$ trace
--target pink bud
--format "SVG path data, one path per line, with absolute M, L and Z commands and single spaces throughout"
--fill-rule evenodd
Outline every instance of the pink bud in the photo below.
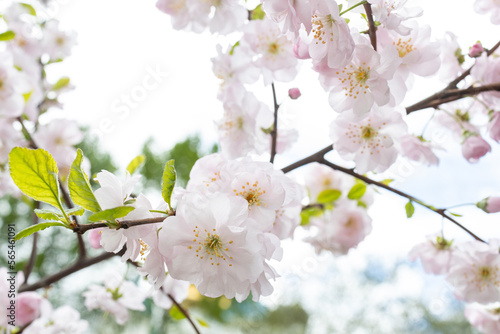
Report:
M 488 124 L 488 131 L 491 138 L 497 142 L 500 142 L 500 112 L 495 112 L 493 116 Z
M 100 242 L 101 240 L 101 228 L 97 228 L 99 229 L 93 229 L 88 232 L 88 234 L 89 242 L 92 248 L 97 249 L 101 248 Z
M 301 93 L 299 89 L 297 88 L 290 88 L 288 92 L 289 97 L 294 100 L 299 98 L 301 95 Z
M 296 44 L 293 45 L 293 51 L 296 58 L 301 59 L 310 59 L 309 49 L 308 44 L 307 44 L 303 41 L 300 39 L 299 39 Z
M 485 211 L 489 213 L 493 213 L 500 212 L 500 197 L 489 197 L 487 200 L 486 209 Z
M 479 159 L 489 152 L 491 151 L 491 147 L 484 139 L 477 135 L 471 135 L 466 139 L 462 145 L 462 153 L 466 160 L 470 163 L 475 163 L 479 161 Z
M 474 58 L 478 57 L 484 52 L 484 48 L 482 46 L 480 42 L 476 42 L 469 50 L 469 56 Z
M 21 327 L 30 323 L 34 320 L 40 316 L 42 297 L 35 292 L 24 292 L 19 294 L 17 300 L 16 321 L 16 325 Z

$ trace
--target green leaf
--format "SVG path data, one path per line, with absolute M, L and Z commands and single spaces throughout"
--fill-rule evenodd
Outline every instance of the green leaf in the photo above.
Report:
M 28 13 L 33 16 L 37 16 L 36 11 L 33 6 L 30 5 L 25 3 L 20 3 L 21 6 L 28 10 Z
M 17 241 L 34 233 L 52 226 L 57 226 L 66 227 L 68 226 L 61 222 L 45 222 L 43 223 L 39 223 L 28 227 L 19 232 L 15 237 L 14 240 Z
M 83 161 L 83 153 L 79 148 L 77 151 L 77 156 L 72 164 L 68 180 L 68 186 L 71 198 L 75 204 L 83 208 L 92 212 L 98 212 L 102 210 L 93 192 L 87 176 L 83 170 L 81 166 Z
M 24 101 L 26 104 L 29 100 L 33 92 L 33 90 L 27 93 L 23 94 Z
M 62 77 L 52 86 L 52 90 L 55 91 L 59 90 L 69 85 L 70 81 L 71 80 L 67 77 Z
M 35 209 L 34 211 L 37 216 L 42 219 L 47 220 L 53 220 L 58 221 L 65 222 L 65 218 L 61 213 L 50 210 Z
M 366 184 L 362 183 L 358 183 L 354 185 L 350 190 L 347 197 L 352 200 L 356 200 L 362 198 L 366 191 Z
M 169 160 L 166 164 L 164 170 L 162 180 L 162 196 L 165 201 L 169 206 L 170 209 L 171 207 L 171 197 L 176 180 L 176 173 L 174 165 L 174 160 Z
M 10 31 L 3 32 L 5 33 L 0 34 L 0 41 L 8 41 L 14 39 L 16 35 L 14 32 L 9 30 Z
M 82 216 L 84 214 L 85 210 L 84 208 L 76 207 L 73 208 L 65 210 L 65 213 L 69 216 Z
M 14 147 L 9 154 L 9 162 L 12 179 L 22 192 L 35 200 L 47 203 L 63 211 L 62 204 L 60 200 L 60 193 L 58 177 L 58 171 L 56 162 L 48 152 L 42 149 L 35 150 L 21 147 Z
M 323 212 L 324 211 L 320 208 L 315 206 L 311 207 L 309 207 L 305 209 L 302 210 L 300 214 L 301 218 L 301 224 L 302 226 L 307 225 L 309 224 L 311 216 L 312 217 L 320 216 Z
M 180 310 L 177 306 L 174 306 L 170 309 L 169 313 L 171 317 L 175 320 L 181 320 L 185 318 L 185 316 Z
M 379 182 L 381 183 L 388 186 L 389 185 L 395 180 L 393 179 L 385 179 Z
M 263 20 L 265 16 L 265 12 L 263 11 L 262 6 L 260 3 L 254 10 L 251 10 L 250 15 L 250 19 L 253 20 Z
M 110 209 L 109 209 L 94 213 L 88 218 L 90 222 L 109 221 L 114 221 L 115 219 L 122 218 L 135 209 L 134 207 L 128 206 L 122 206 Z
M 209 325 L 206 321 L 202 320 L 204 319 L 196 318 L 197 322 L 203 327 L 207 327 L 208 329 Z
M 235 43 L 232 47 L 229 53 L 230 56 L 231 54 L 231 57 L 234 53 L 235 48 L 239 46 L 240 44 L 239 40 L 238 42 Z
M 318 203 L 330 203 L 338 199 L 341 195 L 341 191 L 334 189 L 326 189 L 328 190 L 324 190 L 318 195 L 317 200 Z
M 413 216 L 415 209 L 411 200 L 405 205 L 405 207 L 407 218 L 411 218 Z
M 456 217 L 462 217 L 463 215 L 451 212 L 447 212 L 450 214 Z
M 126 169 L 130 174 L 131 175 L 137 170 L 144 165 L 146 159 L 145 155 L 140 155 L 136 157 L 128 164 L 128 165 Z

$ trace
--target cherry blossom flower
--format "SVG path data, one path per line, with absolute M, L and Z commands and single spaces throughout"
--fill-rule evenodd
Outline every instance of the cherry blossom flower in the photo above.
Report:
M 478 40 L 469 50 L 469 56 L 473 58 L 476 58 L 480 56 L 485 51 L 481 43 Z
M 54 310 L 48 301 L 44 300 L 42 306 L 42 313 L 40 317 L 32 322 L 23 332 L 26 334 L 55 334 L 64 333 L 81 334 L 86 332 L 88 328 L 88 322 L 85 320 L 81 320 L 79 312 L 67 305 L 62 306 Z
M 440 79 L 445 82 L 451 81 L 464 72 L 463 66 L 465 59 L 459 44 L 458 45 L 457 37 L 451 32 L 446 32 L 444 38 L 440 41 L 441 49 L 441 64 L 439 75 Z
M 324 87 L 329 90 L 329 102 L 333 109 L 338 112 L 353 110 L 356 115 L 361 115 L 368 112 L 374 104 L 381 106 L 388 104 L 391 100 L 392 95 L 389 89 L 388 82 L 393 76 L 401 61 L 395 48 L 386 48 L 379 53 L 373 50 L 371 46 L 363 43 L 356 45 L 353 57 L 350 63 L 342 68 L 335 70 L 316 67 L 315 69 L 320 73 L 320 80 Z
M 400 138 L 401 152 L 402 155 L 409 158 L 409 159 L 429 166 L 436 165 L 440 162 L 438 158 L 432 150 L 432 145 L 430 142 L 426 142 L 423 138 L 413 136 L 408 134 L 403 136 Z
M 283 34 L 290 32 L 297 36 L 303 24 L 309 33 L 311 30 L 311 9 L 309 1 L 285 0 L 262 0 L 263 7 L 267 15 L 274 21 L 278 23 L 282 26 L 281 30 Z
M 455 253 L 450 269 L 448 273 L 447 280 L 455 289 L 455 296 L 459 299 L 469 302 L 489 303 L 500 300 L 500 264 L 499 241 L 495 239 L 491 239 L 489 245 L 478 241 L 473 241 L 461 244 Z
M 186 28 L 189 24 L 191 19 L 189 11 L 189 7 L 186 0 L 157 0 L 156 6 L 159 10 L 169 15 L 171 18 L 172 25 L 174 29 L 179 30 Z M 194 32 L 200 32 L 204 30 L 205 25 L 201 27 L 194 24 L 192 28 Z
M 462 153 L 465 159 L 470 163 L 475 163 L 479 161 L 479 159 L 491 151 L 491 147 L 480 135 L 468 135 L 462 144 Z
M 491 118 L 488 124 L 487 130 L 490 137 L 498 143 L 500 143 L 500 112 L 495 112 Z
M 14 67 L 12 56 L 9 52 L 5 52 L 0 55 L 0 119 L 5 118 L 14 118 L 21 115 L 25 104 L 23 95 L 29 92 L 29 85 L 24 74 Z
M 313 40 L 309 45 L 309 54 L 314 61 L 323 63 L 327 67 L 337 69 L 345 66 L 350 62 L 354 48 L 354 42 L 351 36 L 349 28 L 344 19 L 339 16 L 339 9 L 336 1 L 317 0 L 313 9 L 313 14 L 311 19 L 312 27 L 310 36 Z
M 413 18 L 421 16 L 423 11 L 417 7 L 412 7 L 410 8 L 406 7 L 407 0 L 367 0 L 372 6 L 372 10 L 375 20 L 380 22 L 386 29 L 394 30 L 403 35 L 409 35 L 411 28 L 403 24 L 403 21 Z
M 70 55 L 72 49 L 76 44 L 76 33 L 73 31 L 64 31 L 59 28 L 59 22 L 56 20 L 51 20 L 46 22 L 43 28 L 43 36 L 42 40 L 43 52 L 49 55 L 50 59 L 55 61 L 56 60 L 63 59 Z
M 398 112 L 387 108 L 378 108 L 374 107 L 366 116 L 361 119 L 350 113 L 343 113 L 333 122 L 330 128 L 330 136 L 333 140 L 335 149 L 343 159 L 356 161 L 356 170 L 362 174 L 368 171 L 379 172 L 383 172 L 393 164 L 397 157 L 398 151 L 394 144 L 407 130 L 407 126 Z
M 371 223 L 371 219 L 363 208 L 358 207 L 352 202 L 344 202 L 333 209 L 325 212 L 322 216 L 312 219 L 311 225 L 317 228 L 317 232 L 314 236 L 304 239 L 313 245 L 319 254 L 322 250 L 327 250 L 337 255 L 342 255 L 347 254 L 350 249 L 355 247 L 370 233 L 372 228 Z
M 88 290 L 83 293 L 85 300 L 85 305 L 88 310 L 98 309 L 113 314 L 117 323 L 121 325 L 125 324 L 129 318 L 129 314 L 128 310 L 132 310 L 145 311 L 145 306 L 143 303 L 147 295 L 133 283 L 113 274 L 106 278 L 104 282 L 105 286 L 93 284 L 89 286 Z
M 0 165 L 7 163 L 8 159 L 9 153 L 11 149 L 17 146 L 25 146 L 26 142 L 21 133 L 15 129 L 13 125 L 11 120 L 0 119 Z
M 481 14 L 485 14 L 490 13 L 491 15 L 490 19 L 491 23 L 496 25 L 500 23 L 500 3 L 496 0 L 476 0 L 474 4 L 474 9 L 477 13 Z
M 102 228 L 96 228 L 98 229 L 93 229 L 88 232 L 88 239 L 90 244 L 92 248 L 97 249 L 101 248 L 102 247 L 100 243 L 101 239 L 101 234 Z
M 419 257 L 425 272 L 437 275 L 442 274 L 448 274 L 455 249 L 452 245 L 452 241 L 447 240 L 438 235 L 428 235 L 426 241 L 417 245 L 410 251 L 409 256 L 410 260 L 414 261 Z
M 484 52 L 480 57 L 476 58 L 476 62 L 471 71 L 471 76 L 475 82 L 475 85 L 486 85 L 500 82 L 500 57 L 493 56 L 489 56 Z M 492 106 L 500 104 L 500 92 L 494 91 L 487 91 L 489 92 L 484 92 L 478 95 L 484 100 L 484 102 L 488 105 Z
M 41 312 L 41 305 L 43 298 L 39 294 L 35 292 L 27 291 L 19 294 L 16 303 L 17 312 L 16 313 L 16 325 L 21 327 L 27 325 L 40 316 Z
M 264 257 L 261 253 L 262 245 L 258 242 L 257 233 L 255 227 L 256 222 L 248 218 L 248 205 L 241 197 L 219 194 L 208 197 L 195 194 L 187 194 L 179 203 L 176 216 L 167 217 L 159 234 L 159 250 L 168 259 L 167 264 L 169 275 L 176 279 L 185 280 L 195 285 L 199 292 L 205 296 L 214 297 L 224 295 L 228 298 L 232 298 L 237 294 L 245 294 L 248 290 L 248 285 L 255 282 L 264 270 Z
M 275 22 L 265 18 L 261 20 L 250 21 L 245 27 L 244 32 L 245 33 L 241 41 L 241 46 L 246 46 L 257 56 L 253 63 L 261 70 L 265 85 L 268 85 L 274 81 L 280 81 L 287 82 L 294 79 L 298 71 L 297 67 L 298 63 L 293 51 L 293 45 L 280 31 Z
M 500 306 L 498 302 L 488 305 L 484 305 L 476 303 L 466 305 L 464 313 L 468 321 L 475 327 L 483 333 L 488 334 L 495 334 L 500 333 Z

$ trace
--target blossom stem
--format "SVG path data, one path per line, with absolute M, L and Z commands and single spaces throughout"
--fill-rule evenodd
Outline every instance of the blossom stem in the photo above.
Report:
M 420 200 L 412 196 L 394 188 L 382 183 L 371 179 L 365 176 L 356 173 L 350 169 L 345 168 L 332 163 L 322 158 L 318 162 L 323 164 L 335 170 L 337 170 L 363 181 L 368 184 L 372 184 L 385 189 L 409 200 L 415 202 L 432 211 L 438 214 L 449 221 L 453 223 L 477 240 L 486 243 L 485 241 L 476 235 L 450 216 L 446 214 L 446 209 L 439 209 Z
M 367 4 L 367 1 L 365 0 L 366 1 L 362 1 L 350 7 L 344 11 L 340 12 L 339 16 L 341 16 L 346 13 L 357 7 L 361 5 Z
M 171 294 L 167 294 L 167 295 L 169 298 L 176 306 L 181 312 L 188 320 L 197 334 L 201 334 L 201 333 L 197 327 L 194 322 L 191 318 L 188 313 L 174 298 Z
M 273 163 L 276 153 L 277 140 L 278 132 L 278 115 L 279 105 L 277 102 L 276 92 L 275 90 L 274 81 L 271 85 L 272 89 L 274 108 L 274 117 L 273 128 L 271 132 L 272 139 L 271 146 L 271 150 L 270 163 Z
M 370 4 L 365 1 L 365 2 L 363 6 L 365 10 L 368 22 L 369 27 L 368 31 L 370 39 L 371 45 L 376 52 L 377 48 L 376 31 L 376 27 L 373 19 L 373 15 L 371 7 L 371 4 Z
M 162 222 L 167 217 L 155 217 L 151 218 L 136 220 L 129 220 L 117 221 L 118 227 L 115 229 L 127 229 L 132 227 L 137 226 Z M 93 229 L 98 228 L 108 227 L 107 223 L 92 223 L 90 224 L 84 224 L 73 227 L 72 231 L 76 233 L 80 236 L 89 230 Z M 175 215 L 175 211 L 171 214 L 168 216 Z

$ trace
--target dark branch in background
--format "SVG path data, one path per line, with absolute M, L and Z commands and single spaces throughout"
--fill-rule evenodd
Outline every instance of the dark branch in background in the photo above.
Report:
M 467 96 L 473 96 L 483 92 L 492 91 L 500 91 L 500 82 L 498 83 L 475 87 L 471 87 L 464 89 L 448 89 L 440 91 L 425 99 L 418 102 L 411 106 L 406 108 L 407 115 L 415 111 L 431 107 L 435 108 L 442 104 L 454 101 L 463 98 Z
M 487 85 L 476 87 L 471 87 L 464 89 L 456 89 L 456 85 L 464 79 L 470 74 L 471 70 L 474 65 L 473 65 L 459 76 L 448 84 L 444 89 L 414 104 L 406 109 L 407 115 L 415 111 L 427 108 L 435 108 L 441 104 L 451 102 L 460 99 L 464 97 L 473 95 L 487 91 L 499 91 L 498 85 L 500 83 Z M 486 52 L 489 57 L 494 51 L 500 47 L 500 41 L 493 47 Z
M 37 252 L 37 247 L 38 233 L 34 233 L 33 237 L 31 254 L 29 259 L 23 272 L 24 274 L 24 279 L 26 283 L 33 269 L 36 260 Z M 33 212 L 32 211 L 32 215 L 33 225 L 39 224 L 38 223 L 38 216 Z M 35 208 L 33 209 L 39 209 L 40 207 L 40 202 L 36 201 L 35 202 Z
M 120 226 L 115 229 L 127 229 L 131 227 L 162 222 L 168 217 L 166 216 L 162 217 L 158 217 L 136 220 L 130 220 L 116 221 Z M 92 223 L 90 224 L 86 224 L 80 225 L 73 227 L 73 231 L 81 236 L 83 234 L 89 230 L 99 228 L 110 228 L 106 223 Z
M 279 103 L 278 105 L 277 100 L 276 93 L 274 83 L 271 84 L 273 97 L 274 107 L 274 120 L 273 127 L 271 133 L 270 133 L 272 138 L 270 162 L 273 163 L 276 154 L 276 150 L 278 133 L 278 115 Z
M 286 173 L 310 163 L 317 162 L 325 165 L 335 170 L 342 172 L 365 182 L 365 183 L 375 185 L 417 203 L 430 210 L 438 214 L 456 225 L 466 232 L 478 241 L 487 243 L 447 214 L 445 209 L 439 209 L 427 204 L 424 202 L 408 194 L 377 181 L 371 179 L 367 177 L 356 173 L 351 169 L 345 168 L 327 161 L 323 156 L 332 149 L 331 145 L 301 160 L 282 169 L 283 172 Z
M 20 124 L 22 128 L 22 132 L 23 134 L 29 142 L 29 146 L 34 149 L 38 148 L 37 147 L 32 137 L 29 132 L 25 126 L 21 116 L 16 118 L 17 120 Z
M 377 49 L 376 28 L 373 19 L 373 15 L 371 7 L 371 4 L 367 3 L 366 2 L 363 6 L 366 13 L 366 15 L 368 22 L 369 27 L 368 31 L 370 39 L 371 44 L 375 51 L 377 50 Z
M 123 248 L 120 252 L 116 253 L 107 252 L 95 257 L 90 258 L 78 259 L 75 263 L 64 269 L 56 273 L 41 279 L 37 282 L 33 284 L 23 284 L 19 289 L 19 293 L 26 291 L 33 291 L 37 289 L 47 287 L 63 278 L 80 270 L 95 264 L 111 258 L 118 255 L 120 256 L 124 254 L 126 248 Z
M 174 298 L 171 294 L 167 293 L 167 295 L 170 299 L 177 307 L 183 314 L 188 320 L 197 334 L 201 334 L 201 333 L 191 318 L 188 313 Z

